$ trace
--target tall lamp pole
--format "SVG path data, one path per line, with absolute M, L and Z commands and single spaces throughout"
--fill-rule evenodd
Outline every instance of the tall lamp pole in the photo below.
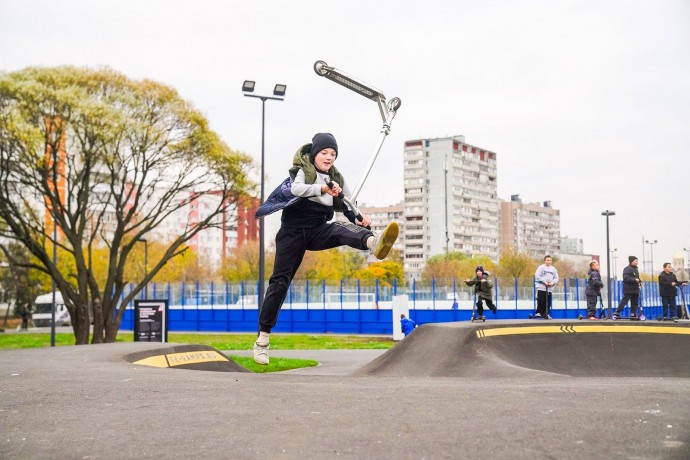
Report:
M 272 100 L 283 101 L 286 91 L 286 85 L 282 84 L 276 84 L 273 91 L 274 97 L 251 94 L 255 88 L 255 81 L 245 80 L 243 84 L 242 89 L 244 96 L 257 98 L 262 101 L 261 155 L 260 201 L 262 204 L 264 200 L 264 180 L 265 176 L 264 171 L 265 141 L 265 101 Z M 259 223 L 259 266 L 258 295 L 258 305 L 260 310 L 263 303 L 264 295 L 265 263 L 265 255 L 264 251 L 265 239 L 264 221 Z
M 684 253 L 685 251 L 686 257 L 685 259 L 688 267 L 686 273 L 686 278 L 689 278 L 690 276 L 690 247 L 686 248 L 683 248 Z
M 654 277 L 653 260 L 653 245 L 658 243 L 657 239 L 652 241 L 648 240 L 644 240 L 646 241 L 644 242 L 650 246 L 650 254 L 651 262 L 650 271 L 651 279 L 653 282 Z
M 610 320 L 612 317 L 612 311 L 611 284 L 611 262 L 609 230 L 609 217 L 615 215 L 615 211 L 605 210 L 600 214 L 606 217 L 606 240 L 607 262 L 607 315 Z

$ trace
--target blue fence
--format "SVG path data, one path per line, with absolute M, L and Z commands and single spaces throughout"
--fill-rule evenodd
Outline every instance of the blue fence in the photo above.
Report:
M 318 283 L 302 282 L 291 285 L 274 332 L 380 334 L 392 334 L 392 299 L 394 295 L 408 294 L 410 317 L 419 324 L 470 320 L 474 298 L 473 290 L 457 279 L 451 285 L 423 284 L 414 282 L 408 286 L 362 286 L 359 282 L 349 283 L 342 281 L 337 285 L 327 285 L 325 281 Z M 258 320 L 258 283 L 196 283 L 154 284 L 148 286 L 149 299 L 169 299 L 169 325 L 171 331 L 256 332 Z M 536 285 L 533 279 L 530 286 L 521 286 L 517 279 L 506 283 L 495 279 L 494 299 L 499 311 L 495 316 L 490 314 L 488 318 L 505 319 L 526 319 L 536 309 Z M 552 317 L 562 319 L 573 319 L 586 314 L 585 279 L 563 279 L 553 293 Z M 655 319 L 662 311 L 657 283 L 643 283 L 640 298 L 640 303 L 649 319 Z M 127 306 L 121 326 L 122 330 L 133 329 L 134 313 L 133 303 Z M 621 281 L 612 280 L 613 287 L 611 301 L 614 310 L 623 295 Z M 603 307 L 607 308 L 608 298 L 603 292 Z M 686 300 L 690 291 L 686 286 L 683 291 Z M 625 308 L 624 315 L 629 314 L 629 307 Z M 676 305 L 680 304 L 680 295 L 676 300 Z

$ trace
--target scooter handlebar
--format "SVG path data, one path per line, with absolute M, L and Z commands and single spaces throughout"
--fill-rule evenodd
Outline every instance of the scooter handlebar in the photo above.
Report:
M 362 215 L 356 207 L 345 197 L 343 192 L 342 191 L 338 194 L 338 198 L 339 198 L 348 204 L 351 205 L 353 213 L 355 217 L 359 222 L 363 222 L 363 217 Z M 326 183 L 328 187 L 332 189 L 333 187 L 333 181 L 329 181 Z M 364 228 L 371 230 L 371 226 L 367 226 Z

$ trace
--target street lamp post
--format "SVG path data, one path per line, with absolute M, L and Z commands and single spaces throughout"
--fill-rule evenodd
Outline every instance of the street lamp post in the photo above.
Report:
M 610 252 L 609 225 L 609 217 L 615 215 L 615 211 L 605 210 L 600 214 L 606 217 L 606 240 L 607 262 L 607 308 L 608 310 L 607 315 L 610 320 L 612 317 L 611 278 L 611 256 Z
M 284 101 L 286 89 L 286 85 L 280 84 L 276 84 L 273 91 L 273 95 L 279 97 L 264 96 L 246 93 L 253 93 L 255 86 L 255 81 L 245 80 L 243 84 L 242 89 L 244 96 L 257 98 L 262 101 L 262 117 L 261 140 L 261 167 L 260 190 L 260 202 L 263 203 L 264 199 L 264 175 L 265 137 L 265 101 L 270 100 Z M 260 309 L 262 305 L 264 297 L 265 259 L 264 247 L 265 243 L 265 237 L 264 222 L 259 222 L 259 263 L 258 304 Z
M 688 267 L 686 273 L 686 278 L 689 278 L 690 276 L 690 247 L 686 248 L 683 248 L 683 252 L 684 251 L 686 255 L 685 259 Z
M 653 245 L 658 243 L 657 239 L 652 241 L 646 240 L 645 241 L 646 244 L 650 245 L 650 256 L 651 260 L 650 273 L 652 281 L 653 281 L 654 276 L 653 261 Z

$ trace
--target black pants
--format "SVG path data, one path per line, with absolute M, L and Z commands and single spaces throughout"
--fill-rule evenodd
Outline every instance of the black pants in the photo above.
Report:
M 362 250 L 367 249 L 366 241 L 374 233 L 362 227 L 349 223 L 335 222 L 308 229 L 285 227 L 281 227 L 276 236 L 276 256 L 273 271 L 259 315 L 259 331 L 270 333 L 277 321 L 279 312 L 286 297 L 290 284 L 296 273 L 307 250 L 316 251 L 329 249 L 345 245 Z
M 619 303 L 615 313 L 616 315 L 620 315 L 626 304 L 630 301 L 630 307 L 631 315 L 636 315 L 638 307 L 639 301 L 639 294 L 625 294 Z
M 674 317 L 678 316 L 676 310 L 675 300 L 675 296 L 661 296 L 663 313 L 663 317 L 667 318 Z
M 493 311 L 495 307 L 491 299 L 486 299 L 481 297 L 477 297 L 477 303 L 476 301 L 477 311 L 479 316 L 483 316 L 484 309 L 483 306 L 483 302 L 486 302 L 487 307 L 491 310 Z
M 596 316 L 597 304 L 598 296 L 594 295 L 586 295 L 587 307 L 587 316 L 589 317 Z
M 548 300 L 547 297 L 547 291 L 537 290 L 537 313 L 543 315 L 541 316 L 546 316 L 551 309 L 552 303 L 552 292 L 548 291 Z M 548 309 L 547 306 L 547 300 L 548 302 Z

